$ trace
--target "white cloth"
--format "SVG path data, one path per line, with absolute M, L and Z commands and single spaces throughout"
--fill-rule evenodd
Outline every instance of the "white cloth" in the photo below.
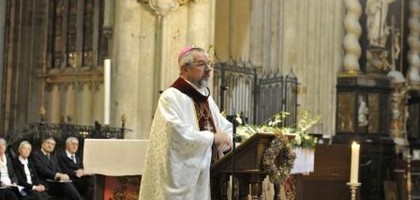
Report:
M 93 173 L 108 176 L 128 176 L 141 175 L 144 167 L 144 162 L 148 140 L 120 139 L 84 139 L 84 151 L 83 156 L 84 172 L 88 174 Z
M 313 172 L 314 172 L 314 165 L 315 149 L 309 148 L 304 148 L 298 147 L 293 149 L 293 150 L 296 154 L 296 159 L 295 159 L 293 168 L 291 170 L 291 174 L 307 174 Z
M 148 148 L 146 155 L 145 170 L 142 179 L 139 200 L 190 200 L 195 199 L 206 200 L 210 200 L 210 166 L 214 133 L 207 131 L 200 131 L 195 111 L 193 99 L 174 88 L 170 88 L 161 94 L 151 129 Z M 209 97 L 209 104 L 215 124 L 217 132 L 232 134 L 232 124 L 223 117 L 213 99 Z

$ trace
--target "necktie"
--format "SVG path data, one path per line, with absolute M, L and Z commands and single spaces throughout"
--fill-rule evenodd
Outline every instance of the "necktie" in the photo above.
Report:
M 48 152 L 46 155 L 48 159 L 49 161 L 50 159 L 50 154 Z
M 74 154 L 72 154 L 71 156 L 71 160 L 72 159 L 74 163 L 76 163 L 76 159 Z

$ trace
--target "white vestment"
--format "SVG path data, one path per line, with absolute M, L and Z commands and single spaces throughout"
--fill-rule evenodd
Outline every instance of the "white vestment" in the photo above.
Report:
M 161 94 L 151 129 L 145 163 L 145 169 L 142 178 L 140 193 L 140 200 L 210 200 L 210 168 L 212 152 L 212 146 L 214 138 L 214 133 L 207 131 L 200 131 L 193 100 L 188 96 L 177 89 L 171 87 Z M 232 131 L 232 124 L 223 117 L 213 99 L 209 96 L 208 100 L 217 131 L 231 135 Z

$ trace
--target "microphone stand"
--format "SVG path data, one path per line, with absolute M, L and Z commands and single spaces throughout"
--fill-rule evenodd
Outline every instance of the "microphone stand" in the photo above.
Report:
M 236 129 L 237 123 L 235 118 L 236 116 L 234 115 L 230 115 L 232 116 L 228 116 L 231 120 L 233 126 L 232 137 L 232 148 L 231 155 L 232 153 L 231 166 L 231 177 L 232 175 L 231 184 L 231 200 L 234 200 L 235 188 L 235 160 L 236 142 Z

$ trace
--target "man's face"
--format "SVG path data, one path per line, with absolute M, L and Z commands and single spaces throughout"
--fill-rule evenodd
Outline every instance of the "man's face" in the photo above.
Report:
M 50 153 L 53 152 L 56 144 L 55 140 L 51 139 L 47 139 L 42 143 L 42 147 L 41 147 L 46 153 Z
M 194 58 L 194 63 L 190 66 L 185 68 L 187 74 L 186 76 L 188 81 L 199 87 L 202 87 L 207 86 L 207 83 L 210 77 L 211 68 L 210 61 L 208 55 L 204 52 L 194 51 L 193 50 L 192 55 Z
M 69 151 L 71 153 L 75 154 L 77 152 L 79 143 L 78 142 L 77 140 L 71 140 L 70 142 L 66 144 L 66 148 L 68 152 Z

